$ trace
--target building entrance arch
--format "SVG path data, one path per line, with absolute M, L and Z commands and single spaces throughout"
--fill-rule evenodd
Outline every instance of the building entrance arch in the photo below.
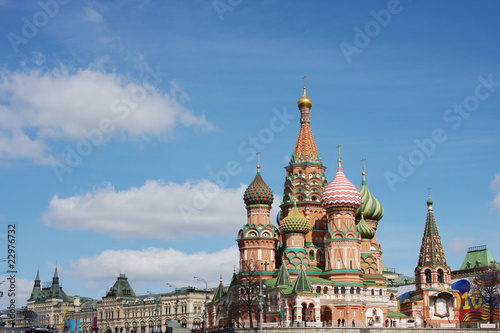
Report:
M 331 326 L 333 318 L 332 317 L 332 311 L 329 307 L 325 306 L 322 306 L 321 309 L 321 320 L 325 325 L 326 326 Z

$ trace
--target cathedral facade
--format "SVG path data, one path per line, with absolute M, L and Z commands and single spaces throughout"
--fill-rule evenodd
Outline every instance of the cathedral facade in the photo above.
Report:
M 361 186 L 359 190 L 348 180 L 343 172 L 339 146 L 339 155 L 336 173 L 332 181 L 328 182 L 323 164 L 314 139 L 310 124 L 311 100 L 307 95 L 305 86 L 303 93 L 297 104 L 300 112 L 300 131 L 290 160 L 286 168 L 283 197 L 278 225 L 271 223 L 270 212 L 274 197 L 273 193 L 262 177 L 259 164 L 256 176 L 244 193 L 244 202 L 247 212 L 247 220 L 237 235 L 239 251 L 239 271 L 234 274 L 229 288 L 225 288 L 221 282 L 209 310 L 209 323 L 214 326 L 232 325 L 253 326 L 260 322 L 267 326 L 403 326 L 413 322 L 413 312 L 409 310 L 404 315 L 399 309 L 395 293 L 388 285 L 387 273 L 382 261 L 382 252 L 376 236 L 378 224 L 384 213 L 383 206 L 371 193 L 367 185 L 365 171 L 361 176 Z M 430 271 L 433 279 L 430 285 L 423 281 L 421 290 L 438 287 L 444 290 L 449 287 L 451 270 L 440 260 L 440 265 L 426 266 L 419 262 L 418 281 Z M 455 320 L 448 307 L 454 303 L 444 295 L 446 303 L 439 302 L 439 311 L 448 315 L 447 319 Z M 440 255 L 444 260 L 444 254 L 433 250 L 430 256 Z M 425 298 L 426 292 L 421 292 L 421 297 Z

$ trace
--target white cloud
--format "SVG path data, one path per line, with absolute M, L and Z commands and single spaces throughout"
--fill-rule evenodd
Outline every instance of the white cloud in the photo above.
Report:
M 178 287 L 183 287 L 187 285 L 200 285 L 193 277 L 198 276 L 206 279 L 209 287 L 217 286 L 220 276 L 223 276 L 227 285 L 235 267 L 238 265 L 238 246 L 233 246 L 226 249 L 222 249 L 214 253 L 198 252 L 187 254 L 174 249 L 148 248 L 140 250 L 106 250 L 94 257 L 84 257 L 70 262 L 67 269 L 59 266 L 58 270 L 63 281 L 62 275 L 67 275 L 79 280 L 87 280 L 82 286 L 86 291 L 78 290 L 79 294 L 97 299 L 101 298 L 114 283 L 119 274 L 126 274 L 133 289 L 139 294 L 146 285 L 151 286 L 147 290 L 160 290 L 164 292 L 168 288 L 164 283 L 169 282 Z M 72 289 L 65 292 L 72 292 Z
M 33 160 L 38 163 L 45 164 L 52 162 L 53 160 L 47 152 L 48 148 L 44 142 L 30 139 L 25 133 L 18 131 L 14 131 L 9 135 L 5 135 L 0 132 L 0 161 L 21 158 L 25 158 Z
M 183 184 L 167 183 L 157 180 L 148 180 L 142 186 L 119 191 L 110 184 L 87 193 L 67 198 L 60 198 L 54 195 L 49 204 L 49 209 L 41 216 L 44 223 L 52 227 L 69 230 L 88 230 L 117 237 L 171 239 L 204 236 L 221 235 L 235 235 L 237 231 L 245 222 L 246 215 L 243 200 L 243 193 L 246 187 L 242 185 L 236 189 L 225 189 L 207 180 L 196 181 L 187 181 Z
M 6 143 L 0 147 L 0 158 L 30 158 L 40 163 L 48 162 L 48 147 L 53 140 L 79 140 L 86 139 L 89 132 L 100 130 L 107 140 L 116 135 L 126 140 L 152 136 L 167 137 L 176 125 L 190 126 L 211 129 L 212 125 L 205 119 L 204 115 L 197 116 L 180 103 L 187 99 L 184 95 L 178 96 L 179 89 L 174 81 L 166 81 L 165 74 L 158 72 L 145 73 L 140 82 L 135 82 L 117 74 L 91 69 L 68 70 L 64 67 L 50 71 L 30 70 L 24 72 L 0 71 L 0 137 L 10 143 L 6 149 Z M 163 92 L 156 88 L 160 85 L 170 85 L 171 91 Z M 20 153 L 13 153 L 20 149 Z
M 500 212 L 500 174 L 497 174 L 491 183 L 491 187 L 496 193 L 494 198 L 490 203 L 490 204 L 493 208 L 499 212 Z
M 238 261 L 238 248 L 237 245 L 211 253 L 202 251 L 189 254 L 174 249 L 152 248 L 147 248 L 140 250 L 106 250 L 94 257 L 84 257 L 70 262 L 69 268 L 58 267 L 59 271 L 78 279 L 95 280 L 106 280 L 116 278 L 120 273 L 124 273 L 131 279 L 146 281 L 164 280 L 177 281 L 188 281 L 202 272 L 207 272 L 207 277 L 213 275 L 213 281 L 217 281 L 221 272 L 231 274 Z
M 104 20 L 103 19 L 102 15 L 93 8 L 87 6 L 87 7 L 84 8 L 84 19 L 91 22 L 95 24 L 102 24 Z
M 30 297 L 33 286 L 33 281 L 30 281 L 16 277 L 15 282 L 15 287 L 11 288 L 10 281 L 6 278 L 9 276 L 5 276 L 0 279 L 0 283 L 2 280 L 3 282 L 0 286 L 0 291 L 2 291 L 3 295 L 0 299 L 0 307 L 5 310 L 9 304 L 10 306 L 10 301 L 13 300 L 15 301 L 16 308 L 26 305 L 26 300 Z M 11 290 L 15 293 L 15 297 L 9 296 L 9 290 Z

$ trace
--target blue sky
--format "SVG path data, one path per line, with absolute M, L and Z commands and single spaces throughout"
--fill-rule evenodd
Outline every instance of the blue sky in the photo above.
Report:
M 376 234 L 382 246 L 385 265 L 411 276 L 417 261 L 426 214 L 427 189 L 431 187 L 435 214 L 450 267 L 458 269 L 469 246 L 487 245 L 495 259 L 500 259 L 500 177 L 499 160 L 500 136 L 499 4 L 495 2 L 440 1 L 436 3 L 415 1 L 300 2 L 227 0 L 203 1 L 4 1 L 0 1 L 0 220 L 0 242 L 6 245 L 9 224 L 16 224 L 17 304 L 25 304 L 38 268 L 43 282 L 51 280 L 56 265 L 65 292 L 100 299 L 121 272 L 126 274 L 137 293 L 171 291 L 164 283 L 205 287 L 192 276 L 203 277 L 215 287 L 221 275 L 227 284 L 238 260 L 235 237 L 247 218 L 241 194 L 255 175 L 256 151 L 261 151 L 262 175 L 276 195 L 273 217 L 281 199 L 285 173 L 283 167 L 288 163 L 300 126 L 296 102 L 302 93 L 303 76 L 307 76 L 307 92 L 312 101 L 312 129 L 330 181 L 334 177 L 337 145 L 341 143 L 344 174 L 359 188 L 361 181 L 361 158 L 366 158 L 367 184 L 386 209 Z

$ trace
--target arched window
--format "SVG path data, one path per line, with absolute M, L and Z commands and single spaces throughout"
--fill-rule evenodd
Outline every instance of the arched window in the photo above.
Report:
M 345 287 L 341 287 L 341 294 L 345 294 L 346 292 L 346 288 Z
M 431 271 L 430 269 L 426 269 L 425 272 L 426 283 L 431 283 Z
M 350 294 L 354 294 L 354 289 L 355 291 L 354 287 L 351 287 L 350 290 Z
M 321 287 L 319 286 L 317 286 L 316 291 L 316 293 L 321 293 Z
M 338 294 L 339 292 L 339 288 L 338 287 L 334 287 L 334 294 Z
M 442 269 L 438 269 L 437 274 L 438 282 L 440 283 L 444 283 L 444 273 Z
M 359 286 L 356 290 L 356 292 L 359 296 L 361 290 Z
M 326 294 L 328 293 L 328 287 L 325 286 L 323 289 L 323 293 Z

